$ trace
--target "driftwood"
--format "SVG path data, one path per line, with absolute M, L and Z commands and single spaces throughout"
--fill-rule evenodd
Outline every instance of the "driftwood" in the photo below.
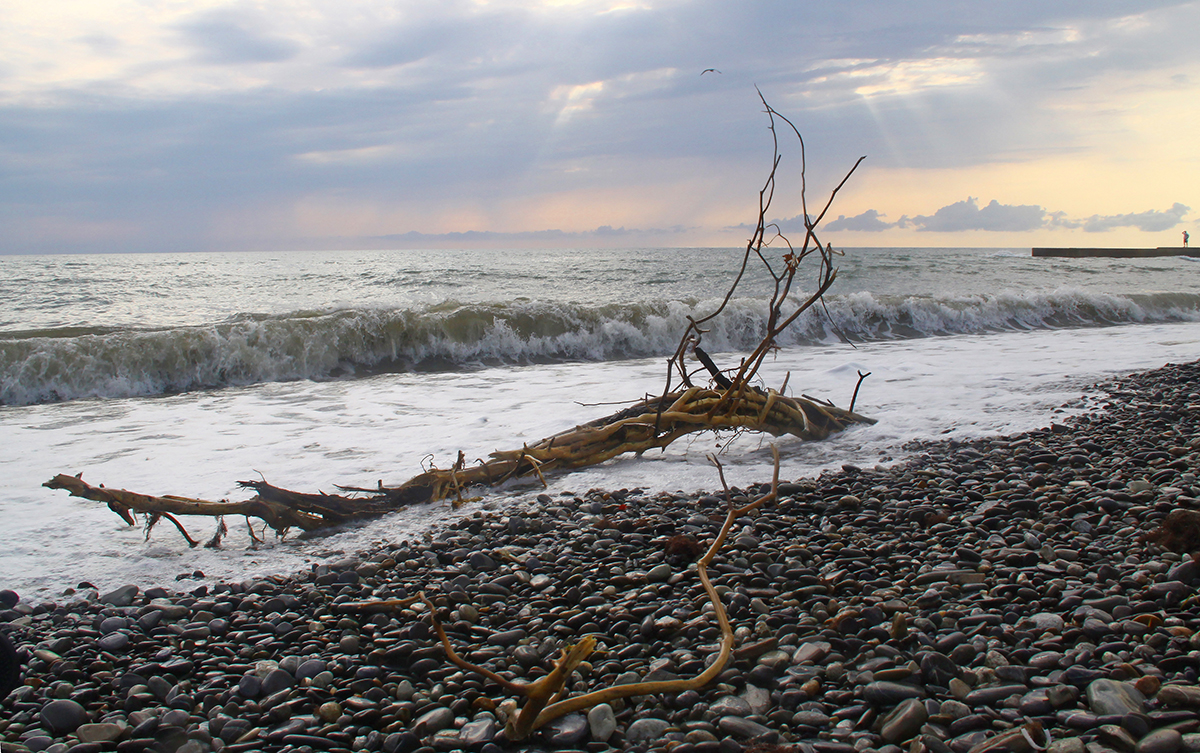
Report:
M 175 516 L 196 515 L 219 517 L 237 515 L 260 519 L 281 535 L 293 528 L 311 532 L 353 519 L 380 515 L 413 504 L 449 499 L 461 503 L 467 489 L 480 485 L 495 485 L 515 478 L 538 477 L 545 484 L 548 472 L 596 465 L 623 454 L 665 448 L 680 437 L 703 431 L 751 431 L 818 441 L 853 424 L 875 422 L 852 411 L 864 373 L 860 373 L 850 411 L 812 398 L 785 395 L 787 379 L 778 391 L 760 386 L 758 372 L 766 357 L 778 349 L 777 337 L 803 313 L 819 303 L 836 278 L 833 246 L 821 244 L 816 231 L 837 193 L 862 161 L 861 157 L 829 196 L 828 202 L 814 218 L 809 215 L 804 187 L 804 141 L 795 126 L 763 101 L 775 147 L 772 168 L 760 193 L 758 220 L 736 276 L 718 307 L 702 318 L 691 318 L 668 364 L 663 393 L 640 400 L 624 410 L 514 450 L 492 452 L 488 459 L 468 465 L 462 451 L 451 468 L 432 467 L 396 487 L 338 487 L 345 494 L 301 493 L 270 485 L 265 480 L 238 482 L 256 494 L 245 502 L 211 501 L 174 496 L 155 496 L 87 484 L 77 475 L 60 474 L 43 485 L 105 504 L 133 526 L 135 513 L 147 515 L 147 533 L 161 518 L 172 522 L 193 547 L 198 545 Z M 725 309 L 755 259 L 773 283 L 763 339 L 736 367 L 722 370 L 702 347 L 705 325 Z M 775 176 L 780 160 L 776 121 L 786 124 L 799 141 L 801 153 L 801 197 L 805 229 L 803 243 L 794 245 L 767 221 L 775 189 Z M 808 293 L 798 294 L 801 264 L 812 257 L 818 265 Z M 207 545 L 218 546 L 226 530 L 222 521 Z M 775 254 L 770 246 L 777 241 L 787 249 Z M 706 378 L 698 385 L 697 374 Z
M 170 495 L 154 496 L 123 490 L 90 485 L 82 480 L 81 474 L 74 476 L 60 474 L 42 485 L 49 488 L 67 490 L 71 495 L 105 503 L 131 525 L 135 525 L 134 513 L 160 516 L 174 523 L 194 547 L 198 543 L 189 536 L 174 516 L 178 515 L 219 517 L 231 515 L 259 518 L 278 531 L 284 531 L 294 527 L 309 531 L 326 527 L 358 517 L 383 514 L 394 508 L 379 500 L 359 499 L 323 494 L 303 494 L 278 488 L 261 481 L 237 482 L 244 488 L 252 488 L 258 493 L 251 499 L 239 502 L 220 501 L 216 502 Z
M 245 501 L 209 501 L 170 495 L 158 496 L 88 484 L 78 475 L 58 474 L 43 486 L 64 490 L 73 496 L 104 503 L 131 525 L 136 524 L 134 513 L 149 516 L 148 529 L 161 518 L 174 524 L 192 547 L 199 545 L 175 516 L 242 516 L 260 519 L 281 535 L 293 528 L 311 532 L 354 519 L 378 516 L 412 504 L 451 499 L 460 500 L 467 489 L 480 485 L 494 485 L 516 478 L 539 476 L 544 482 L 547 472 L 595 465 L 623 454 L 664 448 L 685 434 L 713 430 L 745 430 L 820 440 L 855 423 L 874 423 L 873 419 L 809 399 L 785 396 L 773 390 L 745 388 L 732 400 L 728 390 L 695 387 L 643 401 L 614 415 L 585 424 L 516 450 L 492 453 L 489 459 L 467 467 L 461 460 L 449 469 L 429 469 L 397 487 L 342 488 L 355 496 L 300 493 L 276 487 L 264 481 L 239 481 L 239 485 L 256 493 Z M 218 546 L 221 531 L 208 544 Z

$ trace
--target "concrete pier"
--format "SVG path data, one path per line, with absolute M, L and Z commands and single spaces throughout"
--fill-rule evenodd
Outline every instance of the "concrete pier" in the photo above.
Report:
M 1200 248 L 1191 248 L 1181 247 L 1133 248 L 1032 248 L 1032 257 L 1056 257 L 1079 258 L 1099 257 L 1118 258 L 1143 258 L 1173 256 L 1183 256 L 1200 257 Z

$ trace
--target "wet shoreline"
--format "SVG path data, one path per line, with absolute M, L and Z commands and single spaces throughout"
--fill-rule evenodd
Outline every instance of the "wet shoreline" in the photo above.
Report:
M 709 571 L 737 632 L 739 652 L 713 683 L 701 689 L 617 701 L 556 721 L 520 744 L 503 738 L 503 689 L 449 663 L 416 605 L 373 614 L 348 605 L 428 593 L 457 648 L 468 660 L 522 681 L 545 675 L 562 648 L 589 633 L 601 644 L 569 684 L 573 693 L 629 681 L 695 676 L 713 656 L 719 632 L 684 541 L 709 542 L 723 519 L 722 495 L 643 494 L 638 489 L 541 497 L 528 507 L 468 515 L 418 541 L 387 545 L 295 575 L 211 586 L 81 592 L 49 604 L 5 604 L 0 626 L 26 658 L 25 683 L 0 703 L 3 750 L 107 751 L 521 749 L 736 751 L 767 743 L 822 753 L 1055 749 L 1055 753 L 1200 751 L 1200 610 L 1193 595 L 1199 570 L 1190 557 L 1145 539 L 1173 510 L 1196 505 L 1200 459 L 1200 365 L 1186 364 L 1113 380 L 1105 409 L 1020 435 L 936 444 L 896 468 L 856 469 L 781 484 L 779 501 L 739 520 Z M 761 487 L 732 490 L 736 500 L 764 492 Z

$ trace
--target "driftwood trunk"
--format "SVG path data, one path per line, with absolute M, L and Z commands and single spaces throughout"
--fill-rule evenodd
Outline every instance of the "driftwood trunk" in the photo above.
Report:
M 72 495 L 104 503 L 133 526 L 135 513 L 151 516 L 151 524 L 164 517 L 176 526 L 192 546 L 198 545 L 175 516 L 241 516 L 260 519 L 281 535 L 294 527 L 309 532 L 355 519 L 377 516 L 409 505 L 451 499 L 457 502 L 470 487 L 494 485 L 516 478 L 537 476 L 545 483 L 545 473 L 595 465 L 626 453 L 639 453 L 665 447 L 684 435 L 707 430 L 745 430 L 818 441 L 855 423 L 875 423 L 871 418 L 809 399 L 784 396 L 773 390 L 692 388 L 647 399 L 613 415 L 593 421 L 518 449 L 491 453 L 488 460 L 467 466 L 463 454 L 451 469 L 430 469 L 395 487 L 379 486 L 372 488 L 342 487 L 344 494 L 302 493 L 276 487 L 264 481 L 241 481 L 239 485 L 256 493 L 245 501 L 210 501 L 171 495 L 157 496 L 87 484 L 80 476 L 60 474 L 43 485 L 49 488 L 66 490 Z

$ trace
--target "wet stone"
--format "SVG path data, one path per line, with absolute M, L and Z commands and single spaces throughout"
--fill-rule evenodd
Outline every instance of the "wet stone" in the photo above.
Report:
M 248 674 L 241 677 L 238 683 L 238 691 L 244 698 L 255 698 L 259 696 L 262 688 L 262 682 L 256 675 Z
M 104 651 L 115 652 L 122 651 L 128 647 L 130 643 L 130 639 L 127 634 L 119 632 L 114 632 L 100 638 L 97 642 L 97 646 Z
M 487 638 L 487 643 L 498 646 L 513 646 L 526 637 L 526 631 L 520 628 L 516 628 L 510 630 L 494 633 Z
M 1052 741 L 1047 749 L 1047 753 L 1085 753 L 1085 744 L 1083 740 L 1078 737 L 1067 737 L 1058 739 Z
M 1092 712 L 1100 716 L 1111 715 L 1122 715 L 1130 713 L 1143 713 L 1145 704 L 1145 697 L 1131 684 L 1104 679 L 1098 679 L 1093 681 L 1087 686 L 1086 693 L 1088 705 Z
M 474 569 L 480 571 L 490 571 L 495 570 L 498 566 L 494 559 L 482 552 L 472 552 L 468 558 L 468 564 Z
M 319 719 L 327 724 L 336 721 L 342 714 L 342 706 L 336 701 L 326 701 L 319 706 L 314 715 Z
M 664 583 L 669 580 L 672 574 L 672 569 L 669 565 L 664 563 L 656 566 L 650 569 L 647 574 L 647 581 L 651 583 Z
M 120 738 L 126 729 L 126 725 L 113 723 L 92 723 L 80 725 L 74 732 L 80 741 L 90 743 L 112 742 Z
M 748 683 L 740 697 L 747 703 L 751 713 L 759 715 L 764 714 L 770 709 L 772 701 L 770 692 L 760 687 Z
M 413 732 L 419 736 L 430 734 L 446 728 L 452 725 L 454 720 L 454 713 L 451 709 L 444 707 L 437 707 L 425 713 L 415 720 L 411 728 Z
M 1028 659 L 1028 665 L 1040 670 L 1050 670 L 1055 669 L 1061 666 L 1063 661 L 1064 656 L 1062 652 L 1056 651 L 1041 651 Z
M 587 716 L 591 739 L 598 742 L 606 742 L 616 731 L 617 723 L 612 706 L 607 703 L 601 703 L 589 710 Z
M 1070 685 L 1056 685 L 1046 689 L 1046 696 L 1056 710 L 1062 708 L 1070 704 L 1074 704 L 1078 699 L 1080 694 L 1078 689 Z
M 1048 612 L 1041 612 L 1033 615 L 1028 619 L 1032 628 L 1038 631 L 1042 631 L 1061 632 L 1065 626 L 1065 622 L 1060 615 Z
M 898 743 L 907 740 L 917 734 L 928 718 L 928 714 L 924 701 L 916 698 L 910 698 L 902 702 L 890 713 L 883 720 L 879 734 L 885 743 Z
M 1006 684 L 997 686 L 980 688 L 969 693 L 963 702 L 973 706 L 989 706 L 1018 694 L 1023 694 L 1028 690 L 1027 686 L 1016 684 Z
M 778 736 L 773 730 L 761 724 L 736 716 L 723 716 L 718 722 L 718 728 L 723 732 L 739 739 L 755 739 L 770 735 Z
M 863 696 L 869 703 L 890 706 L 911 698 L 923 698 L 925 694 L 924 690 L 916 686 L 887 681 L 871 682 L 863 688 Z
M 417 749 L 421 746 L 420 739 L 410 731 L 391 733 L 384 740 L 382 746 L 383 753 L 408 753 Z
M 945 655 L 938 652 L 928 652 L 921 658 L 920 665 L 921 675 L 926 683 L 944 687 L 948 687 L 951 680 L 958 676 L 959 668 L 957 664 Z
M 824 713 L 817 711 L 797 711 L 792 717 L 791 724 L 819 728 L 827 727 L 831 722 L 831 717 Z
M 1200 686 L 1166 685 L 1161 688 L 1156 695 L 1156 700 L 1167 706 L 1200 706 Z
M 626 741 L 630 743 L 650 742 L 659 739 L 671 725 L 665 720 L 650 717 L 638 719 L 631 723 L 626 730 L 625 737 Z
M 1106 679 L 1103 672 L 1097 669 L 1081 666 L 1070 666 L 1063 672 L 1062 679 L 1063 682 L 1078 686 L 1083 687 L 1096 680 L 1101 679 Z
M 1118 725 L 1107 724 L 1099 726 L 1100 740 L 1119 751 L 1123 751 L 1129 753 L 1133 753 L 1137 747 L 1137 741 L 1125 729 Z
M 961 734 L 947 741 L 947 746 L 955 753 L 969 753 L 977 747 L 989 741 L 990 737 L 990 733 L 982 729 L 978 729 L 967 733 Z
M 305 732 L 307 728 L 306 722 L 300 718 L 293 718 L 285 721 L 262 734 L 263 739 L 271 741 L 281 741 L 286 736 Z
M 104 619 L 99 626 L 99 631 L 103 634 L 108 634 L 126 628 L 129 624 L 129 620 L 123 617 L 114 616 Z
M 749 702 L 745 699 L 741 697 L 732 695 L 726 695 L 718 699 L 710 705 L 707 714 L 710 717 L 718 717 L 727 715 L 742 716 L 748 716 L 753 713 Z
M 1053 713 L 1056 708 L 1049 698 L 1049 689 L 1039 688 L 1025 694 L 1020 700 L 1018 707 L 1021 713 L 1030 716 L 1042 716 Z
M 1138 741 L 1135 753 L 1178 753 L 1183 747 L 1183 735 L 1176 729 L 1160 729 L 1149 733 Z
M 583 714 L 575 713 L 564 716 L 552 721 L 543 728 L 544 738 L 547 744 L 556 747 L 565 747 L 572 746 L 586 738 L 589 733 L 589 727 L 587 719 Z
M 54 739 L 46 735 L 34 735 L 23 738 L 22 742 L 26 748 L 34 753 L 39 753 L 47 749 L 54 744 Z
M 496 721 L 491 718 L 483 718 L 466 723 L 459 731 L 458 738 L 462 746 L 468 748 L 476 748 L 492 741 L 499 730 Z
M 138 586 L 134 585 L 127 585 L 122 587 L 115 589 L 100 596 L 99 600 L 104 603 L 119 607 L 126 607 L 132 605 L 139 592 Z
M 276 668 L 267 674 L 261 683 L 260 693 L 265 696 L 270 696 L 287 688 L 294 686 L 296 682 L 294 677 L 288 672 L 281 668 Z
M 309 680 L 327 669 L 327 664 L 324 660 L 311 659 L 303 662 L 296 668 L 295 675 L 295 679 L 300 681 L 305 680 Z
M 47 728 L 57 733 L 64 733 L 71 732 L 87 721 L 87 714 L 83 706 L 75 701 L 67 699 L 58 699 L 47 703 L 40 712 L 40 719 Z
M 815 663 L 822 661 L 830 652 L 832 647 L 829 643 L 821 641 L 805 642 L 798 647 L 792 656 L 792 662 L 798 664 L 808 661 Z

